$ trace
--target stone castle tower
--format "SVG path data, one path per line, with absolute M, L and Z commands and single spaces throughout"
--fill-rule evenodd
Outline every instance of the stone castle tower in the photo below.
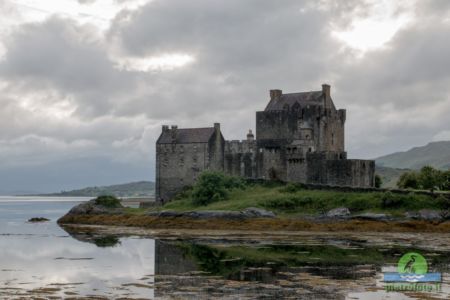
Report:
M 201 128 L 179 129 L 175 126 L 170 129 L 165 125 L 156 143 L 156 198 L 160 201 L 168 201 L 185 186 L 193 184 L 200 173 L 205 170 L 223 171 L 227 174 L 249 178 L 278 180 L 294 182 L 357 187 L 374 187 L 374 175 L 375 163 L 371 160 L 348 160 L 344 144 L 346 113 L 344 109 L 337 110 L 332 100 L 329 85 L 324 84 L 320 91 L 283 94 L 281 90 L 271 90 L 269 102 L 264 111 L 256 112 L 256 139 L 250 129 L 246 140 L 225 141 L 220 131 L 220 125 L 216 123 L 213 127 Z

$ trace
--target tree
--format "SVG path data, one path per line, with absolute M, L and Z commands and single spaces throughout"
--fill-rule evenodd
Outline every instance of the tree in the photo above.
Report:
M 429 166 L 425 166 L 420 170 L 419 177 L 419 184 L 422 189 L 431 189 L 429 190 L 439 189 L 442 185 L 442 176 L 440 171 L 433 168 L 433 167 Z
M 207 205 L 210 203 L 226 199 L 230 190 L 237 188 L 245 188 L 245 183 L 241 178 L 230 176 L 225 175 L 221 172 L 205 171 L 199 177 L 193 188 L 192 193 L 192 200 L 195 205 Z
M 376 174 L 375 177 L 375 186 L 376 188 L 380 188 L 382 185 L 382 179 L 380 175 Z
M 406 172 L 401 175 L 397 183 L 398 188 L 402 188 L 407 189 L 407 188 L 418 189 L 419 187 L 419 182 L 418 175 L 416 172 L 412 171 L 413 172 Z
M 400 188 L 425 189 L 434 190 L 450 190 L 450 171 L 441 171 L 430 166 L 425 166 L 418 172 L 413 171 L 402 174 L 396 185 Z

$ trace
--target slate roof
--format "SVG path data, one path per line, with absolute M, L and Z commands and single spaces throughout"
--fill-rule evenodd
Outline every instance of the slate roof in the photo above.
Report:
M 215 127 L 208 127 L 206 128 L 192 128 L 176 129 L 175 141 L 173 138 L 173 129 L 168 129 L 162 133 L 157 142 L 159 144 L 168 144 L 175 143 L 179 144 L 198 143 L 208 143 L 215 131 Z
M 297 102 L 303 107 L 308 105 L 313 106 L 323 106 L 324 104 L 323 91 L 313 91 L 309 92 L 305 92 L 282 94 L 280 98 L 271 99 L 264 111 L 274 111 L 283 110 L 285 105 L 288 104 L 290 108 Z

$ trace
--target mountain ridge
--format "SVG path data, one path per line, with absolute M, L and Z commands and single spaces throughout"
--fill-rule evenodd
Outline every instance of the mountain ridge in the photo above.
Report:
M 436 142 L 431 142 L 423 146 L 414 147 L 406 151 L 398 152 L 379 157 L 375 159 L 377 166 L 382 167 L 417 170 L 426 165 L 428 165 L 438 169 L 445 170 L 450 169 L 450 141 L 434 141 Z
M 38 196 L 58 196 L 65 197 L 63 196 L 71 197 L 69 196 L 76 197 L 76 196 L 83 197 L 95 197 L 103 195 L 112 195 L 118 197 L 145 197 L 154 196 L 155 183 L 150 181 L 137 181 L 128 183 L 111 185 L 105 186 L 96 186 L 77 189 L 69 191 L 62 191 L 58 193 L 39 194 Z

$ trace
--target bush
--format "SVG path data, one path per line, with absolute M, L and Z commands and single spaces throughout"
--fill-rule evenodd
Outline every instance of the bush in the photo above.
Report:
M 300 183 L 288 183 L 286 186 L 280 189 L 280 192 L 285 193 L 295 193 L 297 192 L 305 189 L 305 185 Z
M 376 174 L 375 177 L 375 188 L 381 188 L 382 184 L 382 179 L 380 175 Z
M 450 190 L 450 171 L 441 171 L 434 168 L 430 166 L 425 166 L 418 172 L 407 172 L 402 175 L 396 185 L 400 188 L 425 189 L 432 190 L 438 189 L 439 190 Z
M 418 189 L 419 187 L 419 180 L 418 176 L 416 172 L 406 172 L 401 175 L 397 183 L 397 186 L 400 188 L 408 189 L 406 188 Z
M 198 205 L 207 205 L 213 202 L 224 200 L 228 197 L 228 192 L 233 189 L 237 188 L 241 189 L 245 187 L 245 183 L 242 179 L 230 176 L 222 174 L 224 173 L 207 171 L 202 173 L 199 177 L 196 183 L 193 188 L 191 195 L 193 204 Z
M 109 208 L 119 208 L 123 207 L 120 200 L 114 196 L 104 195 L 105 196 L 100 196 L 95 199 L 95 203 L 96 205 L 100 205 Z

